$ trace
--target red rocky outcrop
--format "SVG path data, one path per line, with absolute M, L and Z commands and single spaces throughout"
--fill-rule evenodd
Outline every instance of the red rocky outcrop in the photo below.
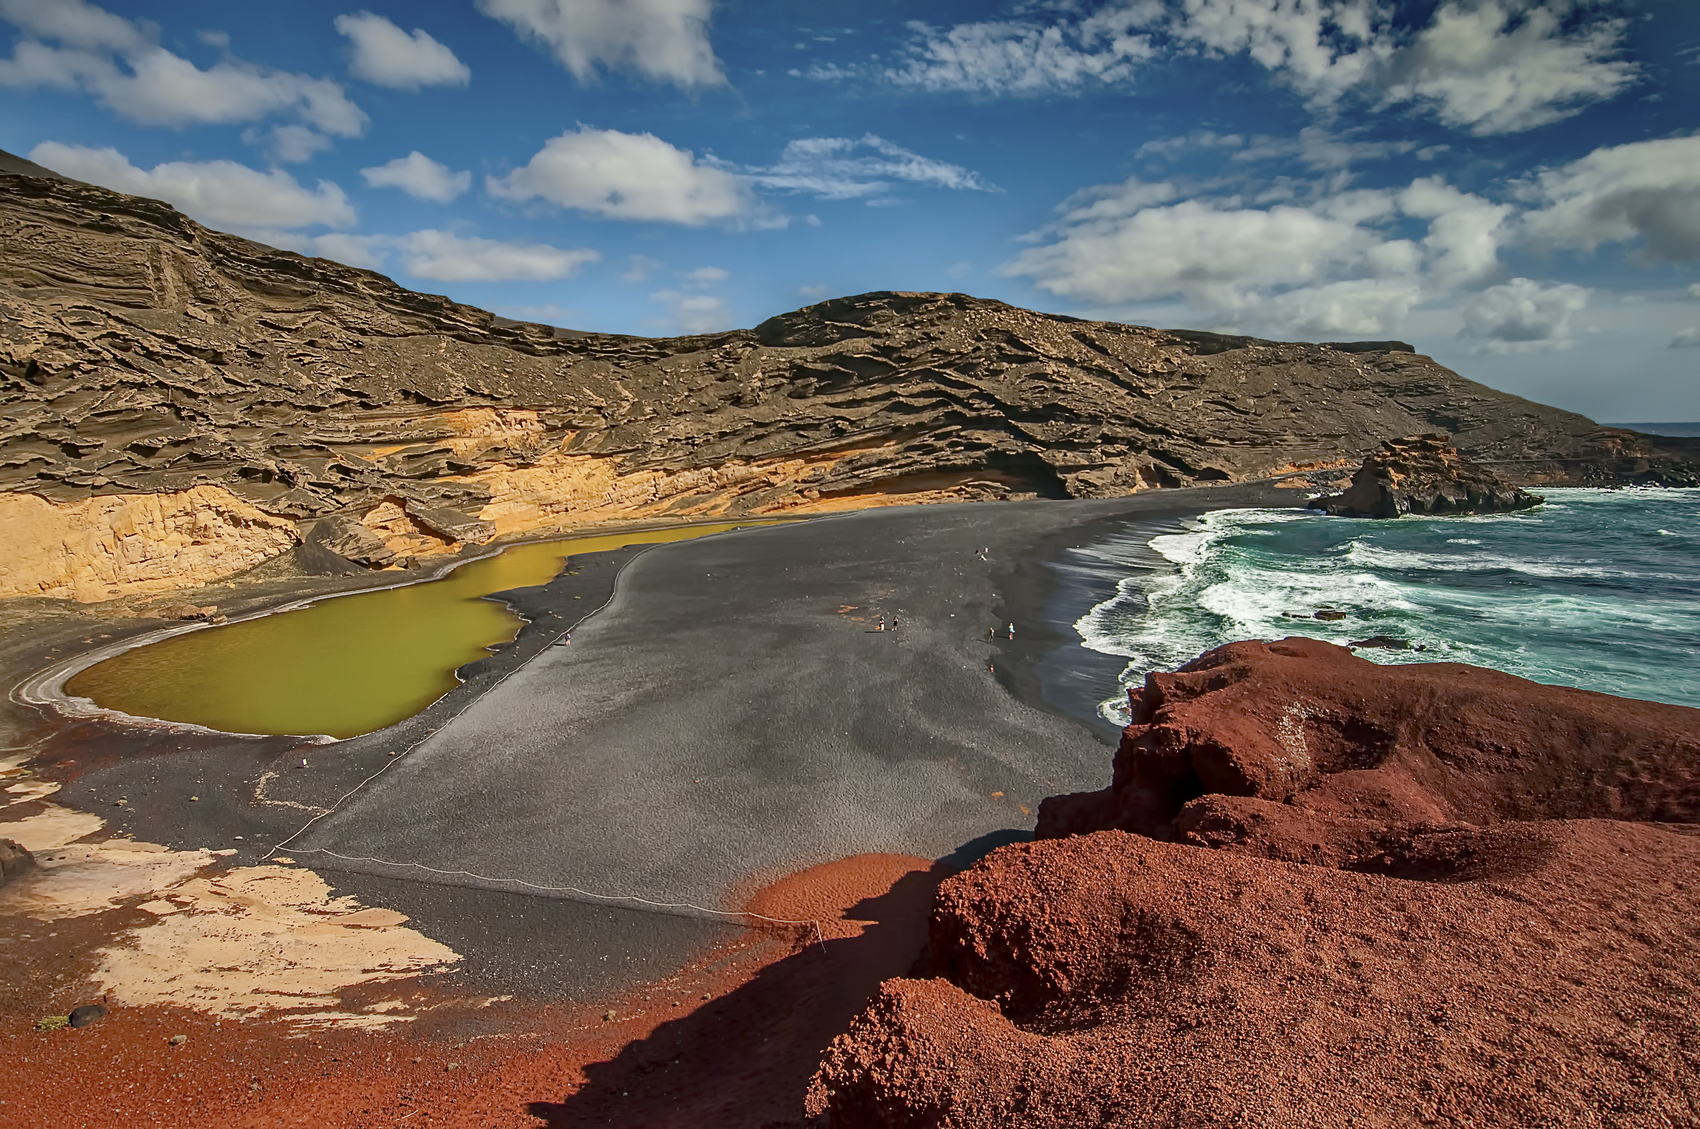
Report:
M 1293 639 L 1222 647 L 1138 690 L 1110 790 L 1047 801 L 1040 827 L 1050 838 L 1004 848 L 940 887 L 920 978 L 891 981 L 823 1058 L 810 1108 L 827 1126 L 1008 1126 L 1689 1125 L 1700 1099 L 1700 839 L 1700 711 L 1547 686 L 1452 663 L 1381 668 L 1330 645 Z

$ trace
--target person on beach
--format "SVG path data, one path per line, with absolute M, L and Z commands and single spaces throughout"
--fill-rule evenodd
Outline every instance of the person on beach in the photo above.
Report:
M 1012 621 L 1008 625 L 1008 639 L 1012 641 L 1015 633 L 1015 626 Z
M 886 629 L 885 618 L 885 614 L 881 612 L 875 630 L 883 633 Z
M 894 633 L 898 627 L 898 617 L 896 613 L 893 613 L 891 620 L 891 629 Z

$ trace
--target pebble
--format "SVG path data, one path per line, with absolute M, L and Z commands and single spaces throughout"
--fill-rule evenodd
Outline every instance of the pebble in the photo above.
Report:
M 602 1019 L 605 1021 L 614 1021 L 617 1017 L 616 1012 L 612 1010 L 604 1012 Z
M 184 1045 L 188 1040 L 187 1034 L 177 1034 L 170 1037 L 167 1041 L 170 1046 L 177 1047 Z

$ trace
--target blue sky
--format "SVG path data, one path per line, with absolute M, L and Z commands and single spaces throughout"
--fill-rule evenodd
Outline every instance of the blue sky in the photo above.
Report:
M 614 333 L 665 334 L 745 326 L 824 297 L 881 289 L 966 291 L 1038 310 L 1312 341 L 1398 337 L 1482 382 L 1608 420 L 1700 420 L 1700 5 L 1689 0 L 1182 0 L 807 3 L 772 0 L 502 0 L 262 4 L 0 0 L 0 146 L 78 178 L 168 200 L 210 226 L 384 271 L 402 283 L 519 317 Z

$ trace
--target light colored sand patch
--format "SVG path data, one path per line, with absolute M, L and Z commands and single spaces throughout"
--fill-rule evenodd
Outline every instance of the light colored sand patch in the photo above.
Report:
M 20 819 L 10 820 L 0 819 L 0 837 L 13 839 L 34 855 L 59 848 L 100 830 L 105 823 L 99 816 L 47 803 L 45 810 Z
M 362 907 L 353 897 L 331 897 L 328 885 L 310 870 L 269 866 L 244 867 L 218 877 L 189 879 L 160 892 L 175 911 L 147 903 L 159 919 L 124 935 L 115 946 L 100 951 L 99 985 L 125 1004 L 170 1003 L 232 1018 L 274 1013 L 302 1022 L 338 1021 L 338 1025 L 372 1026 L 411 1018 L 393 1009 L 357 1014 L 340 1009 L 338 991 L 349 986 L 394 980 L 445 967 L 461 958 L 452 950 L 403 925 L 407 917 L 390 910 Z
M 160 891 L 194 876 L 199 870 L 215 861 L 216 855 L 206 850 L 174 852 L 161 845 L 118 839 L 92 844 L 78 844 L 31 850 L 37 861 L 37 871 L 7 891 L 6 906 L 45 921 L 57 920 L 107 911 L 127 900 Z

